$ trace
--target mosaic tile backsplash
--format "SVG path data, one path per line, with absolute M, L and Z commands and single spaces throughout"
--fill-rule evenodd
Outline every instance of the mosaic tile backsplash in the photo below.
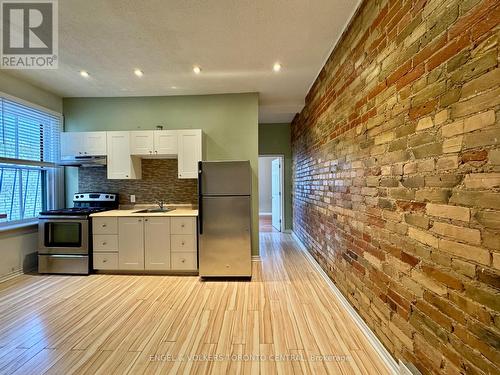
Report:
M 84 168 L 79 168 L 79 191 L 84 192 L 101 191 L 119 193 L 120 204 L 130 204 L 130 195 L 135 194 L 137 204 L 153 203 L 160 199 L 170 204 L 197 204 L 197 179 L 178 179 L 177 174 L 177 159 L 142 159 L 142 179 L 136 180 L 107 180 L 106 167 Z

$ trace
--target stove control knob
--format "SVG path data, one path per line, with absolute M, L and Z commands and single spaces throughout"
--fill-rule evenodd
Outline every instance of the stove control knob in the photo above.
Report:
M 109 195 L 106 195 L 105 198 L 109 198 Z

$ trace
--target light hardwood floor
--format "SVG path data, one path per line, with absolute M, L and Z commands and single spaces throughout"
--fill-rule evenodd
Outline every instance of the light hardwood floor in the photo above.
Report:
M 254 276 L 251 282 L 222 281 L 202 282 L 196 277 L 105 275 L 82 277 L 25 275 L 0 284 L 0 373 L 5 374 L 127 374 L 157 373 L 236 374 L 298 374 L 302 373 L 325 374 L 389 374 L 388 370 L 329 290 L 326 284 L 300 251 L 290 235 L 275 233 L 261 234 L 261 262 L 254 262 Z M 324 361 L 315 356 L 347 356 L 347 360 L 331 357 Z M 289 356 L 289 361 L 272 359 L 273 355 Z M 237 355 L 254 356 L 254 360 L 245 360 Z

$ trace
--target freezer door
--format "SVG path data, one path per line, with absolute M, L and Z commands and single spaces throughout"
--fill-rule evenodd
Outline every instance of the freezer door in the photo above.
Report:
M 234 276 L 251 277 L 251 209 L 250 196 L 233 197 L 203 197 L 203 216 L 199 218 L 202 220 L 203 230 L 199 237 L 199 272 L 201 277 Z
M 201 195 L 209 195 L 213 196 L 226 195 L 251 195 L 251 170 L 249 161 L 217 161 L 215 162 L 201 162 L 200 186 L 200 190 Z

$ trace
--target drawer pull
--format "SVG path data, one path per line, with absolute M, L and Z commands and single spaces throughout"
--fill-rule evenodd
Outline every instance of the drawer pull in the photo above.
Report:
M 103 229 L 104 228 L 108 226 L 106 224 L 102 224 Z
M 185 224 L 181 224 L 181 227 L 184 228 L 185 226 Z
M 102 242 L 102 244 L 104 247 L 107 243 L 108 242 Z
M 183 240 L 181 244 L 183 247 L 185 244 L 185 242 Z
M 103 263 L 106 263 L 107 261 L 107 259 L 103 259 Z

